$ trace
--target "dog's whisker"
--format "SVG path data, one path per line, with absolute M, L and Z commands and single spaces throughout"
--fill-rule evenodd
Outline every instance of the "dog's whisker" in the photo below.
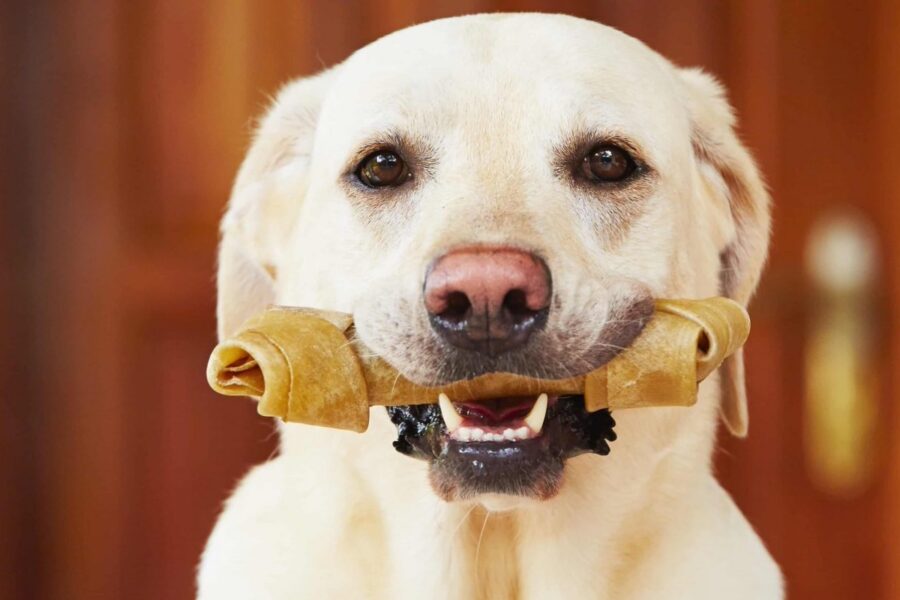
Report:
M 490 516 L 490 511 L 486 511 L 484 520 L 482 525 L 477 544 L 476 549 L 474 561 L 476 568 L 479 562 L 480 549 L 483 538 L 488 520 Z
M 392 384 L 391 393 L 393 394 L 396 388 L 397 384 L 402 376 L 400 372 L 398 371 L 396 375 Z
M 469 517 L 474 510 L 479 504 L 473 503 L 460 520 L 451 533 L 449 540 L 452 541 L 456 536 L 459 532 L 463 524 Z

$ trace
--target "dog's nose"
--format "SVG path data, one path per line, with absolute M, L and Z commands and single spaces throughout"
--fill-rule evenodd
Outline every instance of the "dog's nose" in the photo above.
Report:
M 471 248 L 454 250 L 440 257 L 430 268 L 425 280 L 424 301 L 433 328 L 450 343 L 458 347 L 494 356 L 518 348 L 525 344 L 533 331 L 543 326 L 547 319 L 551 295 L 551 279 L 549 270 L 543 260 L 531 253 L 519 249 L 502 248 Z

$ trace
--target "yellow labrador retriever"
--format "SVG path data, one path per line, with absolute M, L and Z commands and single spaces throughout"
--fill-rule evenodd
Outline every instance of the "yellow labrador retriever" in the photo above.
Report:
M 352 311 L 362 340 L 413 380 L 431 385 L 496 369 L 553 378 L 587 371 L 610 359 L 638 334 L 655 297 L 694 298 L 724 294 L 746 305 L 759 279 L 769 240 L 769 198 L 753 162 L 733 132 L 733 114 L 715 80 L 698 70 L 681 70 L 633 38 L 593 22 L 557 15 L 519 14 L 472 16 L 436 21 L 394 33 L 364 48 L 333 69 L 285 86 L 262 122 L 238 178 L 221 230 L 218 311 L 221 336 L 270 303 Z M 202 600 L 311 598 L 770 599 L 783 597 L 781 575 L 757 536 L 710 472 L 718 415 L 737 436 L 748 428 L 740 356 L 703 384 L 696 407 L 586 413 L 578 397 L 520 398 L 372 410 L 370 430 L 357 434 L 291 424 L 281 425 L 281 454 L 249 472 L 229 501 L 208 542 L 199 570 L 199 596 Z

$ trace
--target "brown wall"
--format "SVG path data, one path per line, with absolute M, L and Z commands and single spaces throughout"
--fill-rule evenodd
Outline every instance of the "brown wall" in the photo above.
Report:
M 884 261 L 877 293 L 884 308 L 898 303 L 900 173 L 894 166 L 900 131 L 900 12 L 891 1 L 670 0 L 531 1 L 303 0 L 260 2 L 70 0 L 0 4 L 0 286 L 0 322 L 4 329 L 0 358 L 7 374 L 0 424 L 0 598 L 182 598 L 191 596 L 194 565 L 223 499 L 247 467 L 266 458 L 276 448 L 270 423 L 255 416 L 250 403 L 216 398 L 205 387 L 202 370 L 214 337 L 212 276 L 217 222 L 246 144 L 250 123 L 280 83 L 339 61 L 354 49 L 396 28 L 445 15 L 494 10 L 553 10 L 596 19 L 629 32 L 681 64 L 704 66 L 726 82 L 741 116 L 743 137 L 754 150 L 771 184 L 775 202 L 776 231 L 770 270 L 753 310 L 755 329 L 748 350 L 751 400 L 751 437 L 745 441 L 724 440 L 717 464 L 723 479 L 784 568 L 792 598 L 900 598 L 900 451 L 892 439 L 900 420 L 891 403 L 899 363 L 896 330 L 887 308 L 879 318 L 880 425 L 872 447 L 879 461 L 871 482 L 851 497 L 835 497 L 813 484 L 806 470 L 802 441 L 804 316 L 813 300 L 803 274 L 802 250 L 815 217 L 833 207 L 854 206 L 875 223 Z

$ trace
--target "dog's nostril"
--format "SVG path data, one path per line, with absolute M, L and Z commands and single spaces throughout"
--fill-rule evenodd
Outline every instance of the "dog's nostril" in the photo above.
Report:
M 526 294 L 524 290 L 518 289 L 513 289 L 506 294 L 503 300 L 503 307 L 512 319 L 514 323 L 519 324 L 529 318 L 534 316 L 535 312 L 528 307 Z
M 446 306 L 445 310 L 441 312 L 440 317 L 448 322 L 459 323 L 465 320 L 469 313 L 471 308 L 471 303 L 466 293 L 455 291 L 448 294 L 446 300 Z

